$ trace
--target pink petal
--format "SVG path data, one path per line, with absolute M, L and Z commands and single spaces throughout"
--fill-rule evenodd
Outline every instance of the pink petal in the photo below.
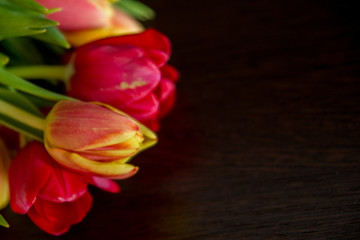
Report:
M 47 17 L 60 23 L 60 29 L 71 31 L 72 30 L 79 30 L 97 28 L 104 27 L 110 24 L 112 15 L 112 8 L 110 4 L 103 0 L 98 1 L 80 0 L 72 1 L 74 0 L 35 0 L 47 8 L 61 8 L 61 11 L 56 12 L 47 16 Z
M 106 191 L 113 193 L 118 193 L 122 190 L 121 189 L 118 184 L 114 181 L 110 179 L 99 177 L 94 176 L 89 179 L 89 183 L 94 185 L 103 190 Z

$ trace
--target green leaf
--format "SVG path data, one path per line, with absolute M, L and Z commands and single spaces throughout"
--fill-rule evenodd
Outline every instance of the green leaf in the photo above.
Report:
M 150 20 L 154 18 L 156 14 L 155 13 L 151 8 L 144 4 L 136 0 L 122 0 L 118 2 L 116 2 L 113 4 L 129 14 L 142 21 Z
M 0 99 L 1 99 L 16 106 L 21 109 L 40 117 L 43 117 L 42 113 L 39 110 L 35 105 L 24 96 L 22 94 L 18 93 L 15 92 L 8 89 L 2 88 L 0 88 Z
M 43 33 L 46 31 L 46 27 L 58 25 L 58 23 L 54 21 L 45 18 L 44 15 L 17 4 L 14 2 L 7 0 L 0 0 L 0 40 L 6 38 L 11 37 L 15 37 L 31 35 Z
M 42 34 L 33 35 L 32 37 L 43 41 L 46 42 L 55 44 L 63 47 L 68 49 L 70 48 L 70 44 L 68 43 L 63 35 L 56 27 L 52 26 L 53 27 L 48 27 L 46 28 L 46 32 Z
M 48 13 L 49 10 L 36 2 L 37 1 L 31 0 L 12 0 L 12 2 L 28 9 L 32 10 L 36 12 L 45 14 Z
M 56 22 L 46 18 L 45 15 L 59 10 L 60 9 L 47 9 L 39 4 L 33 0 L 0 0 L 0 40 L 11 37 L 17 37 L 44 34 L 44 36 L 39 36 L 38 39 L 55 44 L 59 45 L 66 48 L 69 48 L 69 45 L 66 41 L 64 37 L 54 26 L 59 24 Z
M 46 89 L 40 87 L 34 84 L 16 76 L 8 72 L 4 69 L 0 68 L 0 83 L 26 93 L 43 98 L 44 99 L 55 101 L 66 100 L 64 99 L 71 100 L 76 100 L 74 99 L 61 94 L 55 93 Z
M 10 227 L 8 223 L 0 213 L 0 226 L 2 226 L 8 228 Z
M 1 123 L 7 127 L 24 134 L 39 141 L 43 141 L 43 131 L 33 128 L 23 123 L 8 116 L 4 114 L 0 113 L 0 123 Z

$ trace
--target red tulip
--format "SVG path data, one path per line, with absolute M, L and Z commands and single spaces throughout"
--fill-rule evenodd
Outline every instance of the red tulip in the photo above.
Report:
M 162 117 L 171 109 L 174 103 L 175 93 L 175 87 L 174 83 L 178 77 L 178 72 L 172 67 L 166 64 L 170 55 L 170 45 L 169 41 L 165 36 L 153 29 L 149 29 L 143 33 L 116 37 L 99 40 L 85 45 L 76 49 L 71 62 L 73 65 L 73 73 L 70 77 L 68 88 L 70 95 L 77 98 L 88 101 L 99 101 L 113 106 L 129 114 L 141 122 L 155 130 L 158 130 L 157 121 Z
M 15 156 L 11 163 L 9 171 L 10 193 L 10 205 L 14 212 L 22 214 L 27 213 L 30 218 L 38 227 L 47 232 L 54 235 L 59 235 L 64 233 L 74 224 L 78 223 L 83 219 L 90 208 L 92 203 L 92 198 L 87 189 L 87 183 L 89 182 L 96 185 L 105 190 L 115 192 L 120 190 L 111 180 L 93 178 L 90 176 L 82 176 L 60 165 L 51 158 L 41 143 L 37 142 L 31 142 Z

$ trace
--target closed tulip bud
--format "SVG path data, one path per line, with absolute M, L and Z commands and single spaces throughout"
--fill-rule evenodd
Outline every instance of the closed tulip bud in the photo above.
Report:
M 137 34 L 103 39 L 87 44 L 76 49 L 70 63 L 73 70 L 69 77 L 68 88 L 68 94 L 76 98 L 86 101 L 100 101 L 115 107 L 127 113 L 154 130 L 159 130 L 158 120 L 167 114 L 174 104 L 175 96 L 175 83 L 178 78 L 178 73 L 176 69 L 167 64 L 171 52 L 169 39 L 159 32 L 153 29 L 149 29 L 142 33 Z
M 136 33 L 144 30 L 143 29 L 142 25 L 130 16 L 123 12 L 114 8 L 109 0 L 78 0 L 74 1 L 66 0 L 35 0 L 46 8 L 60 8 L 60 11 L 48 15 L 49 18 L 55 21 L 59 22 L 59 28 L 64 34 L 71 45 L 76 46 L 98 39 L 110 36 L 114 36 L 123 34 Z
M 97 176 L 119 179 L 125 178 L 134 175 L 138 168 L 127 163 L 135 154 L 156 143 L 156 135 L 145 127 L 118 110 L 107 105 L 99 103 L 89 103 L 78 101 L 65 100 L 57 103 L 50 112 L 46 119 L 44 135 L 45 146 L 50 155 L 58 162 L 72 169 Z
M 48 19 L 49 18 L 60 23 L 59 27 L 63 30 L 71 31 L 78 30 L 94 28 L 100 28 L 108 25 L 110 22 L 113 15 L 113 10 L 112 6 L 110 2 L 106 0 L 78 0 L 74 1 L 64 0 L 35 0 L 46 8 L 58 8 L 61 10 L 54 13 L 48 15 Z

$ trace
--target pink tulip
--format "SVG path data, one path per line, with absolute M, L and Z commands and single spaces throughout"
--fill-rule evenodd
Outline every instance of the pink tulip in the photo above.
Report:
M 106 0 L 40 0 L 35 0 L 39 3 L 45 7 L 50 9 L 53 8 L 60 8 L 60 11 L 48 15 L 49 18 L 60 23 L 60 29 L 70 31 L 104 27 L 110 24 L 111 19 L 113 15 L 113 10 L 112 6 L 110 2 Z
M 172 67 L 166 64 L 170 55 L 170 45 L 169 41 L 165 36 L 153 29 L 149 29 L 143 33 L 116 37 L 99 40 L 85 45 L 76 49 L 71 62 L 73 65 L 73 73 L 70 77 L 68 89 L 69 95 L 86 101 L 98 101 L 106 103 L 115 107 L 129 114 L 133 117 L 150 127 L 154 130 L 158 130 L 158 120 L 167 114 L 174 104 L 175 94 L 175 82 L 178 78 L 178 72 Z
M 47 15 L 52 20 L 59 22 L 59 28 L 64 34 L 71 45 L 78 46 L 86 43 L 95 40 L 110 36 L 135 33 L 143 31 L 142 25 L 133 18 L 120 10 L 114 8 L 109 0 L 35 0 L 46 8 L 60 8 L 60 11 Z
M 61 164 L 79 172 L 90 174 L 94 176 L 121 179 L 129 177 L 137 172 L 138 168 L 132 165 L 127 163 L 132 157 L 140 151 L 156 143 L 156 135 L 121 112 L 109 106 L 100 103 L 96 104 L 77 101 L 64 100 L 57 103 L 52 109 L 46 118 L 44 135 L 45 146 L 50 155 Z

